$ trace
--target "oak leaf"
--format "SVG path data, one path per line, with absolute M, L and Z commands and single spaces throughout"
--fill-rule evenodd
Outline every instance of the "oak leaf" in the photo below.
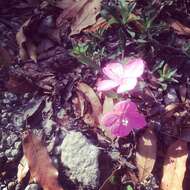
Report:
M 96 124 L 99 124 L 99 118 L 102 112 L 102 106 L 100 101 L 97 95 L 93 89 L 88 85 L 82 82 L 77 84 L 77 89 L 84 94 L 84 96 L 90 104 L 92 109 L 92 115 L 94 119 Z
M 62 25 L 63 21 L 64 20 L 68 18 L 72 18 L 72 20 L 71 31 L 70 36 L 80 33 L 82 30 L 96 23 L 96 18 L 99 13 L 100 13 L 101 7 L 101 2 L 102 0 L 61 0 L 63 1 L 58 1 L 56 4 L 57 7 L 64 9 L 60 16 L 58 17 L 57 22 L 58 25 Z
M 164 163 L 163 174 L 161 182 L 161 190 L 183 190 L 183 187 L 182 187 L 186 169 L 186 163 L 188 156 L 188 152 L 187 143 L 184 141 L 178 140 L 172 144 L 168 149 L 166 157 Z
M 22 61 L 23 60 L 27 60 L 25 59 L 30 58 L 35 62 L 37 62 L 37 50 L 36 46 L 32 43 L 30 39 L 27 38 L 24 31 L 26 27 L 28 27 L 31 21 L 31 19 L 28 19 L 21 27 L 17 33 L 16 35 L 16 39 L 17 43 L 19 46 L 19 55 Z
M 41 185 L 44 190 L 63 190 L 61 186 L 59 185 L 58 180 L 58 172 L 56 168 L 53 165 L 49 156 L 46 148 L 42 143 L 40 139 L 40 138 L 35 135 L 30 131 L 27 131 L 23 133 L 22 137 L 23 141 L 22 142 L 24 154 L 28 162 L 31 175 L 33 179 Z
M 137 149 L 136 158 L 136 162 L 138 170 L 138 177 L 140 182 L 141 182 L 147 178 L 151 173 L 155 163 L 157 150 L 157 140 L 156 136 L 154 132 L 151 128 L 147 128 L 143 135 L 140 138 L 138 142 Z
M 19 184 L 25 177 L 29 171 L 29 167 L 28 162 L 25 156 L 24 155 L 20 161 L 19 166 L 18 164 L 17 178 Z

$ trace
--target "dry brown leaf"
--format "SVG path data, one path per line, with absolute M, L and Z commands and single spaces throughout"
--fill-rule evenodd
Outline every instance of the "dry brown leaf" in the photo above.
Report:
M 31 20 L 32 19 L 28 19 L 21 27 L 17 33 L 16 35 L 16 39 L 19 46 L 19 55 L 22 61 L 23 60 L 27 60 L 25 59 L 30 58 L 35 62 L 37 62 L 37 53 L 36 46 L 28 39 L 26 37 L 24 33 L 24 28 L 28 26 L 30 24 Z
M 103 115 L 113 110 L 114 104 L 113 98 L 105 96 L 103 106 Z M 106 127 L 102 126 L 104 125 L 100 125 L 100 129 L 101 127 L 102 129 L 105 133 L 105 137 L 106 136 L 113 140 L 114 139 L 116 138 L 112 135 L 112 134 L 110 130 Z M 101 124 L 101 122 L 99 123 Z
M 136 162 L 138 170 L 138 177 L 140 182 L 146 179 L 151 173 L 155 163 L 157 148 L 157 140 L 156 136 L 154 132 L 151 128 L 147 128 L 145 132 L 140 138 L 138 142 L 138 147 L 136 155 Z
M 91 104 L 92 110 L 92 115 L 94 119 L 96 124 L 100 123 L 99 122 L 99 118 L 102 112 L 102 106 L 98 97 L 94 91 L 90 86 L 86 84 L 81 82 L 82 83 L 78 83 L 77 88 L 77 89 L 83 93 L 85 97 L 89 102 Z
M 29 171 L 29 169 L 28 162 L 25 156 L 24 155 L 20 161 L 19 166 L 18 164 L 17 178 L 19 184 L 25 177 Z
M 161 182 L 161 190 L 183 190 L 182 184 L 183 186 L 183 181 L 186 169 L 186 163 L 188 156 L 188 152 L 187 143 L 183 141 L 179 140 L 178 140 L 172 144 L 168 149 L 166 157 L 164 162 L 163 175 Z
M 113 98 L 106 96 L 105 95 L 103 106 L 103 114 L 105 114 L 113 110 L 114 104 Z
M 98 31 L 100 29 L 104 29 L 104 30 L 109 28 L 110 26 L 108 22 L 104 19 L 101 17 L 97 19 L 96 23 L 91 26 L 90 26 L 83 30 L 84 31 L 90 33 Z
M 79 104 L 80 110 L 80 117 L 83 117 L 84 116 L 85 104 L 85 99 L 81 93 L 80 92 L 76 92 L 77 94 Z
M 63 13 L 59 16 L 57 20 L 57 24 L 60 25 L 62 24 L 64 19 L 71 18 L 73 18 L 73 21 L 71 27 L 71 31 L 70 36 L 80 33 L 82 30 L 96 23 L 96 16 L 100 13 L 101 5 L 101 1 L 103 0 L 77 0 L 61 0 L 63 1 L 58 1 L 56 4 L 57 7 L 64 9 Z
M 172 103 L 168 105 L 165 107 L 164 117 L 169 118 L 170 117 L 176 112 L 180 105 L 179 103 Z
M 94 1 L 89 1 L 85 6 L 82 11 L 80 11 L 78 16 L 77 16 L 75 21 L 71 27 L 71 34 L 69 35 L 72 35 L 80 33 L 82 30 L 83 29 L 96 23 L 96 16 L 100 13 L 101 5 L 101 0 L 92 0 Z
M 96 123 L 94 117 L 93 118 L 92 114 L 88 113 L 86 113 L 83 118 L 83 121 L 88 125 L 93 127 L 93 125 L 94 127 Z
M 55 6 L 56 6 L 60 8 L 65 10 L 63 11 L 58 19 L 58 22 L 60 18 L 61 19 L 60 22 L 61 22 L 62 19 L 73 18 L 80 12 L 78 11 L 81 11 L 85 5 L 90 0 L 60 0 L 62 1 L 57 1 Z M 59 23 L 57 24 L 61 24 L 62 23 Z
M 23 133 L 23 148 L 24 154 L 28 162 L 30 170 L 31 175 L 34 179 L 36 181 L 41 185 L 44 190 L 63 190 L 59 184 L 58 183 L 58 173 L 57 169 L 53 166 L 50 158 L 48 154 L 47 150 L 42 144 L 40 138 L 35 135 L 30 131 L 27 131 Z
M 190 27 L 188 27 L 179 22 L 180 21 L 175 20 L 171 20 L 170 22 L 169 20 L 170 27 L 172 27 L 177 34 L 181 35 L 190 36 Z

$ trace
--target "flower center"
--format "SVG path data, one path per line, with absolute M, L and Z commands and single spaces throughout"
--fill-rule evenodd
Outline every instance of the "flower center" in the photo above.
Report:
M 123 119 L 122 122 L 123 125 L 127 126 L 128 124 L 128 120 L 127 119 Z

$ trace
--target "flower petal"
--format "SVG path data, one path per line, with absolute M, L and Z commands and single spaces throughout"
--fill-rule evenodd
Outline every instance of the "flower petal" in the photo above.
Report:
M 117 127 L 113 127 L 111 130 L 111 131 L 114 136 L 123 137 L 128 135 L 132 130 L 133 129 L 128 126 L 121 125 Z
M 128 114 L 128 118 L 129 124 L 128 125 L 133 128 L 136 129 L 144 128 L 147 124 L 146 120 L 145 119 L 144 115 L 143 115 L 139 113 L 135 114 L 137 115 L 129 116 Z
M 137 78 L 126 78 L 128 79 L 124 79 L 126 80 L 122 82 L 119 86 L 117 90 L 117 93 L 123 93 L 130 90 L 134 89 L 137 83 Z
M 130 61 L 126 64 L 124 64 L 124 77 L 135 77 L 133 78 L 137 77 L 136 78 L 141 76 L 143 74 L 144 70 L 144 61 L 142 59 L 138 58 L 139 59 L 134 59 L 128 60 Z
M 108 64 L 103 68 L 103 72 L 106 76 L 115 81 L 118 82 L 120 81 L 123 75 L 124 69 L 123 70 L 123 65 L 120 63 L 110 63 Z
M 118 114 L 120 115 L 124 113 L 126 111 L 129 104 L 129 101 L 127 100 L 123 101 L 121 101 L 115 104 L 114 107 L 113 111 Z
M 118 115 L 113 112 L 109 112 L 109 113 L 103 115 L 102 119 L 101 120 L 101 124 L 105 126 L 105 127 L 109 127 L 118 126 L 119 124 L 119 115 Z
M 114 82 L 116 81 L 108 80 L 101 80 L 103 81 L 99 81 L 97 84 L 97 90 L 100 91 L 106 91 L 114 88 L 118 86 L 118 83 Z

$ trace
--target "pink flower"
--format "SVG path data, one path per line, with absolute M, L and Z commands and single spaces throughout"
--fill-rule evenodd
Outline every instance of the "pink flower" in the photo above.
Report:
M 101 122 L 105 127 L 110 128 L 112 135 L 116 136 L 121 137 L 127 136 L 132 130 L 133 129 L 140 129 L 146 126 L 147 123 L 146 123 L 144 115 L 139 113 L 135 103 L 134 103 L 130 101 L 121 101 L 114 106 L 113 111 L 108 113 L 104 115 Z
M 142 59 L 138 58 L 139 59 L 130 59 L 127 64 L 116 63 L 112 63 L 108 64 L 103 68 L 103 72 L 108 78 L 108 79 L 100 81 L 97 84 L 97 90 L 100 91 L 105 91 L 118 87 L 117 89 L 117 93 L 121 93 L 134 89 L 137 83 L 137 78 L 141 76 L 143 74 L 144 70 L 144 62 Z

